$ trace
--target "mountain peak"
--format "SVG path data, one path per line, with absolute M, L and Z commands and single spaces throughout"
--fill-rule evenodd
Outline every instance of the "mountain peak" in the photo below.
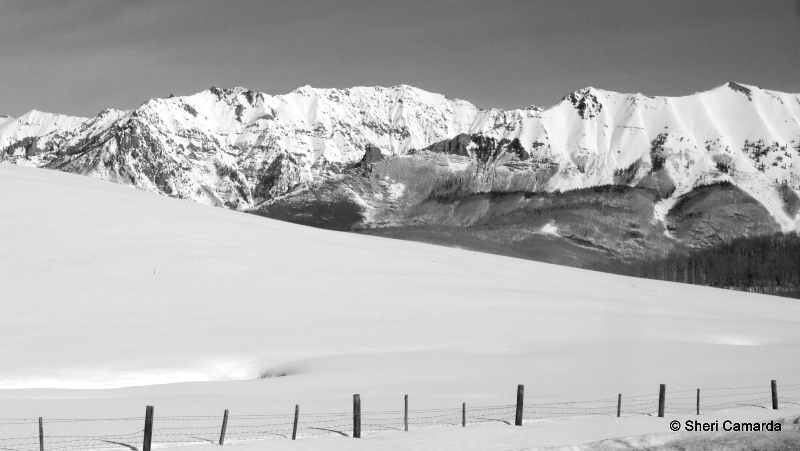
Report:
M 754 89 L 760 89 L 756 87 L 747 86 L 736 82 L 728 81 L 725 85 L 730 89 L 737 92 L 741 93 L 747 96 L 749 100 L 752 100 L 752 93 Z
M 27 122 L 54 121 L 64 120 L 75 121 L 84 121 L 88 118 L 65 115 L 57 113 L 52 113 L 40 111 L 40 110 L 33 109 L 17 118 L 18 121 Z
M 700 93 L 707 92 L 707 93 L 728 92 L 733 91 L 747 96 L 749 100 L 752 100 L 752 94 L 754 91 L 758 91 L 762 90 L 759 87 L 745 84 L 733 81 L 727 81 L 709 90 L 705 91 L 701 91 Z
M 207 91 L 221 98 L 228 96 L 234 96 L 244 92 L 249 91 L 247 88 L 241 87 L 225 88 L 221 88 L 215 85 L 203 92 Z
M 4 124 L 0 133 L 0 157 L 29 164 L 49 165 L 133 185 L 153 192 L 236 209 L 246 209 L 290 194 L 348 170 L 363 159 L 367 144 L 391 155 L 412 157 L 429 149 L 468 158 L 479 167 L 506 166 L 509 183 L 527 179 L 535 181 L 524 188 L 549 191 L 613 184 L 665 187 L 663 194 L 677 198 L 700 182 L 760 178 L 765 188 L 751 192 L 765 202 L 788 230 L 797 212 L 785 213 L 777 195 L 769 191 L 776 180 L 796 180 L 800 159 L 790 157 L 800 130 L 785 95 L 734 82 L 726 82 L 709 94 L 698 94 L 670 102 L 668 97 L 650 98 L 641 94 L 618 93 L 587 86 L 568 95 L 559 103 L 546 109 L 480 109 L 472 104 L 403 84 L 391 87 L 367 86 L 321 89 L 306 85 L 287 94 L 269 95 L 240 87 L 222 88 L 215 86 L 194 95 L 150 100 L 134 111 L 107 110 L 81 126 L 81 120 L 32 110 L 20 120 Z M 752 98 L 753 103 L 743 101 L 740 93 Z M 678 159 L 690 153 L 690 163 Z M 774 120 L 780 113 L 788 120 Z
M 29 111 L 18 117 L 17 119 L 21 120 L 24 118 L 28 118 L 33 117 L 44 114 L 49 114 L 36 109 L 33 109 Z
M 573 105 L 582 119 L 590 119 L 594 118 L 602 112 L 603 106 L 598 98 L 599 90 L 590 86 L 576 91 L 566 96 L 562 101 L 567 101 Z
M 296 93 L 304 95 L 308 95 L 316 91 L 316 89 L 311 86 L 307 84 L 306 85 L 299 87 L 292 91 L 292 93 Z
M 745 88 L 753 90 L 754 89 L 760 89 L 760 88 L 754 85 L 749 85 L 742 83 L 741 83 L 734 81 L 728 81 L 723 84 L 723 85 L 728 87 L 732 89 L 741 88 Z
M 599 89 L 592 86 L 586 86 L 588 87 L 581 88 L 575 91 L 574 91 L 566 96 L 564 97 L 568 97 L 574 94 L 584 95 L 591 94 L 597 94 L 605 91 Z

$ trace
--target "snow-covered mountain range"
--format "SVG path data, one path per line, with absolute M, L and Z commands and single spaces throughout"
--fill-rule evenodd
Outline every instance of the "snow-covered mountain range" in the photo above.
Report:
M 373 165 L 393 161 L 435 166 L 437 174 L 469 176 L 472 192 L 500 191 L 555 192 L 612 184 L 658 191 L 652 221 L 663 221 L 679 200 L 698 187 L 728 181 L 764 206 L 781 230 L 798 229 L 797 191 L 800 185 L 800 96 L 729 82 L 710 90 L 683 97 L 653 97 L 637 93 L 627 95 L 588 87 L 571 93 L 553 107 L 510 110 L 483 110 L 464 100 L 456 100 L 408 86 L 317 89 L 306 86 L 285 95 L 272 96 L 241 88 L 223 89 L 215 87 L 191 96 L 153 99 L 130 111 L 106 110 L 89 119 L 33 111 L 13 120 L 0 117 L 0 161 L 79 173 L 157 193 L 240 210 L 256 210 L 277 201 L 342 179 L 357 166 L 368 176 Z M 393 177 L 390 169 L 379 173 L 376 190 L 340 189 L 365 211 L 364 222 L 379 222 L 368 212 L 398 201 L 410 187 L 413 178 Z
M 6 115 L 0 115 L 0 153 L 4 157 L 17 155 L 27 157 L 27 149 L 35 148 L 39 139 L 52 133 L 76 127 L 88 119 L 80 117 L 75 117 L 33 110 L 15 119 Z M 21 163 L 26 160 L 17 158 L 13 161 Z

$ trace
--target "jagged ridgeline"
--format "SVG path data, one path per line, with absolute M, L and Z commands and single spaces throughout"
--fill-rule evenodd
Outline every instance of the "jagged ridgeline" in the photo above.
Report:
M 161 194 L 309 225 L 431 241 L 561 263 L 662 257 L 671 252 L 712 246 L 737 238 L 797 230 L 800 180 L 800 96 L 728 82 L 709 91 L 673 98 L 609 92 L 592 88 L 578 90 L 548 109 L 487 110 L 408 86 L 337 89 L 300 88 L 286 95 L 273 96 L 244 89 L 213 88 L 191 96 L 153 99 L 130 111 L 106 110 L 91 118 L 76 118 L 34 111 L 16 119 L 0 116 L 0 160 L 83 174 Z

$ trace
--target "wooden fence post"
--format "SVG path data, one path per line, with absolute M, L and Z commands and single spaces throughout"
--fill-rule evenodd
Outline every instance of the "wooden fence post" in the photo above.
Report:
M 44 444 L 43 425 L 43 421 L 42 417 L 38 417 L 39 431 L 39 447 L 40 451 L 44 451 Z
M 772 403 L 772 406 L 774 410 L 778 410 L 778 401 L 777 384 L 776 380 L 771 380 Z
M 696 414 L 699 415 L 700 415 L 700 390 L 698 387 L 697 392 L 696 410 Z
M 408 430 L 408 395 L 405 395 L 404 400 L 404 426 L 406 433 Z
M 353 394 L 353 438 L 361 438 L 361 409 L 360 394 Z
M 658 413 L 658 417 L 664 417 L 665 404 L 666 388 L 665 384 L 660 384 L 659 395 Z
M 152 433 L 154 410 L 154 406 L 146 406 L 146 413 L 144 429 L 143 451 L 151 451 Z
M 298 424 L 299 414 L 299 405 L 296 405 L 294 417 L 293 429 L 292 436 L 292 440 L 296 440 Z
M 229 411 L 228 409 L 225 409 L 224 414 L 219 443 L 220 446 L 224 445 L 224 442 L 227 424 Z
M 621 410 L 622 398 L 621 394 L 618 394 L 618 398 L 617 413 L 617 417 L 620 417 L 621 415 Z
M 465 427 L 466 425 L 466 404 L 464 401 L 462 404 L 462 427 Z
M 516 408 L 515 423 L 516 426 L 522 426 L 523 420 L 524 391 L 524 385 L 518 385 L 517 396 Z

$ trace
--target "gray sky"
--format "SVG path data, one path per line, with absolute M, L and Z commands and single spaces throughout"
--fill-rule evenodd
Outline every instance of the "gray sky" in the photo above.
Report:
M 316 87 L 387 86 L 406 84 L 470 101 L 481 107 L 516 108 L 533 104 L 547 107 L 574 90 L 587 86 L 625 92 L 641 92 L 653 95 L 683 95 L 711 88 L 729 79 L 781 91 L 800 92 L 800 8 L 796 1 L 671 0 L 589 1 L 469 0 L 332 0 L 328 1 L 206 0 L 134 1 L 81 0 L 58 1 L 0 0 L 0 113 L 17 116 L 31 109 L 90 116 L 108 107 L 128 109 L 156 96 L 192 94 L 217 84 L 222 87 L 242 86 L 272 94 L 282 94 L 306 84 Z

